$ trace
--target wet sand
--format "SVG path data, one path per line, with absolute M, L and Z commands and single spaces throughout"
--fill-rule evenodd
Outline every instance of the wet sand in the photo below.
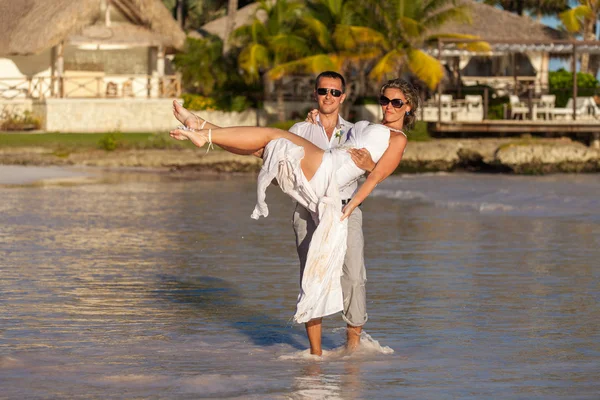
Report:
M 22 185 L 43 182 L 75 182 L 79 180 L 86 180 L 92 176 L 91 172 L 86 172 L 81 169 L 52 166 L 26 166 L 4 165 L 0 165 L 0 185 Z

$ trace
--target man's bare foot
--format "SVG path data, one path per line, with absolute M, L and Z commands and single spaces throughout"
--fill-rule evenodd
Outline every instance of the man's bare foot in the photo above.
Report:
M 362 329 L 361 325 L 356 327 L 348 325 L 347 328 L 347 340 L 346 349 L 349 351 L 355 351 L 359 347 Z
M 173 102 L 173 114 L 177 120 L 187 127 L 193 129 L 200 129 L 201 120 L 200 118 L 185 108 L 175 99 Z
M 186 129 L 176 129 L 169 132 L 171 137 L 177 140 L 190 140 L 198 147 L 203 147 L 208 141 L 208 137 L 201 131 L 194 131 Z

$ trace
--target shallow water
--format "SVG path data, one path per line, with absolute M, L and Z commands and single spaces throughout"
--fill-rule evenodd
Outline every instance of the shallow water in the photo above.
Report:
M 276 190 L 269 190 L 270 217 L 256 222 L 249 218 L 256 197 L 253 178 L 224 176 L 194 178 L 143 173 L 101 174 L 99 183 L 0 188 L 0 398 L 178 398 L 302 399 L 325 398 L 360 399 L 486 398 L 597 399 L 600 395 L 600 283 L 600 179 L 599 175 L 534 177 L 478 175 L 418 175 L 389 178 L 364 205 L 369 318 L 361 352 L 348 357 L 343 351 L 343 325 L 339 315 L 325 319 L 325 358 L 317 361 L 306 354 L 307 342 L 302 327 L 291 324 L 298 287 L 298 269 L 290 220 L 293 204 Z

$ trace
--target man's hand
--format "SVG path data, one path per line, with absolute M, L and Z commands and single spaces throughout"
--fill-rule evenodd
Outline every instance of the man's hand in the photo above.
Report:
M 310 111 L 309 111 L 306 118 L 305 122 L 308 122 L 312 124 L 316 124 L 317 122 L 317 117 L 319 112 L 318 109 L 314 109 Z
M 260 149 L 254 153 L 252 155 L 256 157 L 261 158 L 263 157 L 264 149 L 265 148 L 262 148 Z
M 359 168 L 369 172 L 373 171 L 376 165 L 377 164 L 373 161 L 369 151 L 365 147 L 360 149 L 348 149 L 348 153 L 349 152 L 353 161 Z

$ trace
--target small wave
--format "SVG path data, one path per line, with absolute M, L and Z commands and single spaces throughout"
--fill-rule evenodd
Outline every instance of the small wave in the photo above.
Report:
M 345 345 L 340 346 L 331 350 L 323 350 L 323 355 L 319 356 L 311 355 L 309 349 L 279 356 L 279 360 L 316 361 L 332 361 L 348 359 L 360 359 L 367 358 L 378 355 L 389 355 L 394 353 L 394 350 L 388 346 L 382 345 L 376 340 L 364 331 L 361 333 L 360 344 L 357 350 L 353 351 L 349 351 Z M 337 328 L 332 331 L 345 335 L 347 328 Z
M 371 196 L 378 197 L 383 197 L 392 199 L 409 200 L 417 200 L 426 201 L 428 200 L 425 194 L 419 192 L 407 190 L 395 190 L 375 189 L 371 194 Z
M 375 197 L 382 197 L 404 201 L 419 201 L 429 203 L 438 207 L 468 211 L 476 211 L 483 214 L 488 213 L 492 214 L 497 213 L 536 213 L 543 212 L 545 207 L 539 204 L 535 205 L 522 205 L 518 206 L 500 202 L 478 201 L 443 199 L 436 199 L 429 197 L 422 192 L 409 190 L 396 190 L 376 189 L 371 195 Z
M 0 369 L 7 369 L 20 368 L 25 366 L 24 362 L 16 358 L 9 356 L 0 356 Z

